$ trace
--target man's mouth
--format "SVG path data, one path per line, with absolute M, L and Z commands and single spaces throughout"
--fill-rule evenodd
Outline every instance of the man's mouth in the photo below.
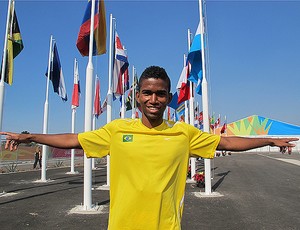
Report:
M 148 108 L 147 106 L 148 110 L 152 111 L 150 112 L 155 112 L 159 111 L 159 108 L 158 107 L 148 106 Z

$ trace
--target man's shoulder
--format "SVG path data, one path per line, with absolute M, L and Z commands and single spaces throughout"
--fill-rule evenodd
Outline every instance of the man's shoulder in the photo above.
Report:
M 128 127 L 138 123 L 139 119 L 125 118 L 118 118 L 120 119 L 116 119 L 107 124 L 108 126 L 121 127 Z

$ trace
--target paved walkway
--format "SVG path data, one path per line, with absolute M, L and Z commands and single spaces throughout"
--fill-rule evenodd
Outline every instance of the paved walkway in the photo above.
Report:
M 242 154 L 232 154 L 231 156 L 219 157 L 212 161 L 213 177 L 212 184 L 213 190 L 223 196 L 217 197 L 200 196 L 202 191 L 192 183 L 187 183 L 185 201 L 185 205 L 182 222 L 182 229 L 187 230 L 236 229 L 251 230 L 256 229 L 285 230 L 300 229 L 300 172 L 299 168 L 300 154 L 289 155 L 256 153 L 244 153 Z M 93 171 L 92 183 L 94 189 L 92 193 L 93 204 L 97 204 L 101 208 L 101 212 L 78 214 L 71 212 L 78 207 L 82 207 L 83 197 L 83 167 L 75 168 L 80 173 L 75 175 L 65 174 L 71 169 L 65 168 L 51 169 L 47 170 L 48 182 L 39 182 L 40 176 L 40 171 L 31 171 L 7 174 L 0 174 L 0 224 L 2 229 L 41 229 L 45 230 L 62 229 L 80 230 L 85 229 L 106 229 L 108 220 L 109 190 L 98 190 L 106 181 L 106 170 L 104 165 L 99 165 L 99 169 Z M 203 167 L 200 160 L 199 167 Z

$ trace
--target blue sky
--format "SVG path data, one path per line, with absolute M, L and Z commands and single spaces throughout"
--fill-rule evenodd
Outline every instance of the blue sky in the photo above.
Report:
M 219 1 L 207 0 L 206 4 L 207 16 L 208 54 L 209 114 L 221 115 L 222 123 L 225 117 L 228 123 L 254 114 L 300 126 L 299 110 L 300 86 L 300 31 L 300 1 Z M 51 84 L 49 96 L 49 133 L 64 132 L 71 132 L 71 99 L 73 84 L 73 66 L 74 58 L 78 58 L 82 95 L 76 117 L 76 132 L 84 131 L 84 112 L 85 74 L 88 58 L 80 55 L 75 44 L 87 2 L 82 0 L 48 1 L 41 0 L 35 1 L 16 0 L 16 11 L 25 48 L 15 60 L 14 81 L 12 86 L 5 85 L 5 92 L 3 122 L 3 130 L 20 132 L 24 130 L 31 132 L 42 132 L 46 82 L 44 74 L 47 68 L 50 36 L 52 34 L 56 40 L 65 79 L 69 100 L 64 103 L 54 92 Z M 199 20 L 198 0 L 176 1 L 117 1 L 105 1 L 107 22 L 107 28 L 109 28 L 109 15 L 113 14 L 117 23 L 117 31 L 123 44 L 127 50 L 131 75 L 132 64 L 136 67 L 139 76 L 148 65 L 159 65 L 165 68 L 172 80 L 174 92 L 183 64 L 183 55 L 188 53 L 187 30 L 196 31 Z M 95 73 L 101 78 L 101 96 L 103 101 L 107 92 L 108 70 L 108 51 L 106 55 L 97 56 L 93 60 Z M 0 49 L 3 50 L 3 44 L 8 1 L 0 0 Z M 106 123 L 106 112 L 97 120 L 97 127 Z M 113 118 L 118 118 L 119 108 L 114 104 Z M 197 101 L 201 104 L 201 97 L 196 96 Z

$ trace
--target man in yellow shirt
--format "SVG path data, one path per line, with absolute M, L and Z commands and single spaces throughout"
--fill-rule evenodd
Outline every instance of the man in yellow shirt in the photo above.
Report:
M 7 132 L 0 132 L 1 135 L 6 135 L 7 140 L 6 147 L 15 150 L 19 143 L 35 142 L 61 148 L 83 148 L 88 157 L 102 157 L 110 154 L 110 182 L 110 200 L 109 229 L 117 230 L 122 229 L 140 229 L 144 230 L 167 229 L 180 229 L 189 156 L 208 158 L 213 158 L 215 150 L 242 151 L 265 146 L 278 146 L 282 152 L 289 151 L 295 146 L 291 141 L 297 141 L 297 138 L 258 138 L 224 137 L 208 134 L 182 122 L 174 122 L 163 120 L 163 114 L 166 107 L 170 102 L 172 98 L 170 91 L 171 85 L 169 77 L 163 68 L 155 66 L 150 66 L 140 76 L 136 98 L 141 107 L 142 119 L 117 119 L 97 130 L 78 134 L 19 134 Z

